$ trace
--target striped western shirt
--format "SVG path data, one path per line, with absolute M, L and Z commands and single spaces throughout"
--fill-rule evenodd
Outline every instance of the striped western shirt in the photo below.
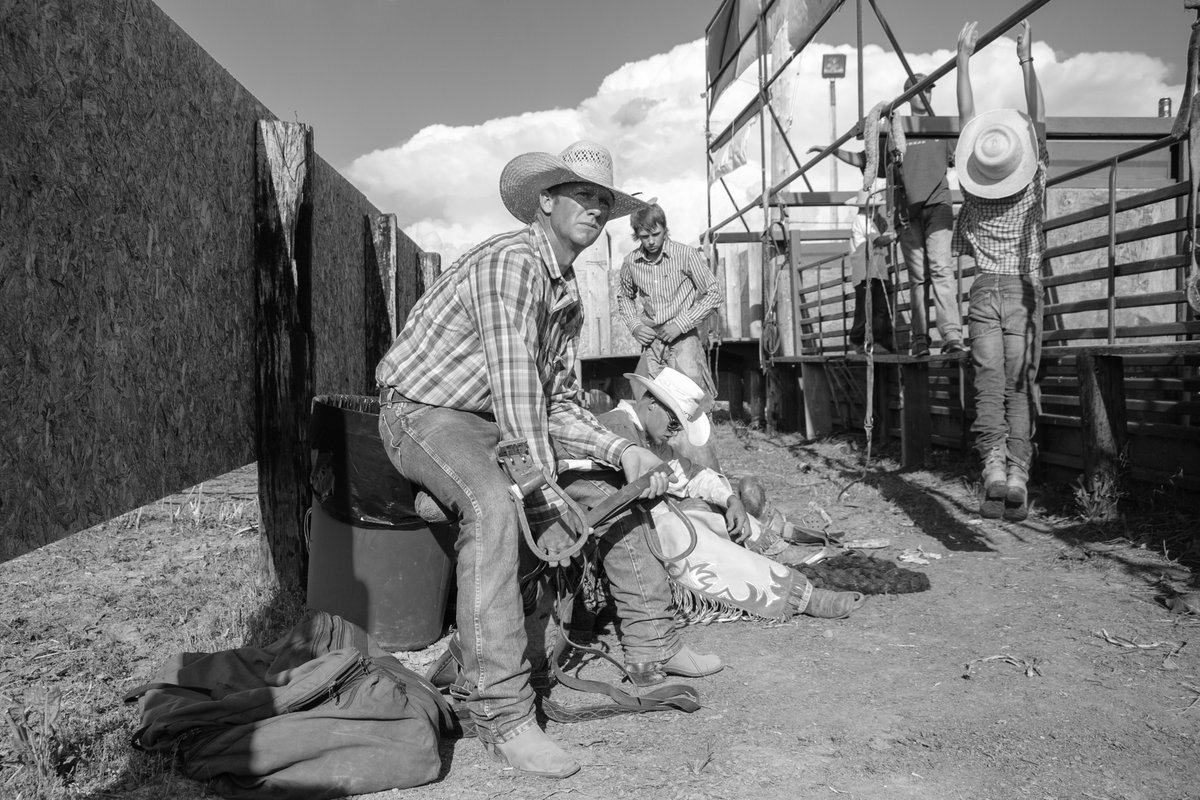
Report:
M 693 329 L 720 305 L 722 298 L 714 276 L 701 253 L 694 248 L 675 242 L 668 237 L 664 241 L 660 259 L 656 264 L 648 261 L 639 247 L 625 257 L 620 272 L 620 290 L 618 296 L 618 313 L 631 331 L 648 319 L 653 327 L 675 322 L 684 333 Z
M 400 335 L 376 368 L 376 381 L 381 388 L 391 387 L 415 402 L 467 411 L 493 413 L 502 439 L 527 438 L 534 463 L 554 474 L 555 455 L 550 439 L 569 456 L 594 458 L 616 467 L 630 442 L 605 430 L 577 401 L 579 388 L 575 372 L 577 342 L 583 315 L 573 267 L 560 267 L 542 228 L 537 224 L 493 237 L 461 256 L 415 304 Z M 546 520 L 562 502 L 549 493 L 530 498 L 530 518 L 537 523 Z
M 1041 264 L 1046 248 L 1046 238 L 1043 226 L 1047 173 L 1048 153 L 1044 141 L 1039 140 L 1039 161 L 1033 180 L 1021 191 L 1012 196 L 993 199 L 980 198 L 964 191 L 964 200 L 954 227 L 951 252 L 955 255 L 973 255 L 979 272 L 1006 275 L 1040 274 Z

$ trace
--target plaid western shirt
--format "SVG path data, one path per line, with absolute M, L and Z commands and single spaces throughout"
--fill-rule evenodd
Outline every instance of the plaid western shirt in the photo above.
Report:
M 569 456 L 594 458 L 617 468 L 630 442 L 605 430 L 577 401 L 579 388 L 575 371 L 577 339 L 584 319 L 573 268 L 558 265 L 545 232 L 536 223 L 523 229 L 493 237 L 467 252 L 446 271 L 415 304 L 400 335 L 376 368 L 376 381 L 381 388 L 391 387 L 413 401 L 441 407 L 493 414 L 502 439 L 527 438 L 534 463 L 555 476 L 555 453 L 550 439 Z M 562 501 L 551 493 L 529 499 L 531 521 L 544 522 L 562 509 Z
M 1048 155 L 1045 142 L 1039 139 L 1038 167 L 1029 186 L 1012 196 L 994 199 L 981 198 L 964 191 L 964 200 L 955 224 L 952 242 L 952 255 L 973 255 L 979 272 L 1006 275 L 1040 274 L 1041 262 L 1046 249 L 1046 238 L 1043 226 Z
M 617 297 L 619 315 L 632 332 L 647 317 L 655 327 L 674 321 L 684 333 L 693 329 L 720 305 L 722 298 L 714 276 L 701 253 L 694 248 L 676 242 L 666 237 L 658 264 L 648 261 L 639 247 L 625 257 L 620 272 L 620 290 Z

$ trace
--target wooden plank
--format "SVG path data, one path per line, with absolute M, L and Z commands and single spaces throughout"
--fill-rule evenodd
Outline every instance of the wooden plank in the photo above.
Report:
M 422 295 L 434 282 L 440 276 L 442 267 L 440 253 L 422 252 L 418 256 L 418 274 L 420 281 L 418 288 L 418 296 Z
M 255 248 L 257 274 L 256 358 L 257 370 L 257 412 L 256 443 L 259 481 L 260 537 L 264 582 L 290 594 L 302 591 L 307 579 L 307 556 L 302 531 L 310 504 L 308 418 L 313 395 L 313 355 L 311 303 L 313 189 L 311 175 L 314 162 L 312 128 L 303 124 L 261 119 L 256 129 Z
M 929 377 L 929 361 L 924 359 L 901 364 L 900 422 L 901 432 L 901 465 L 908 468 L 924 465 L 931 446 L 931 427 Z
M 1168 255 L 1116 265 L 1114 271 L 1116 278 L 1177 269 L 1188 266 L 1190 261 L 1187 255 Z M 1106 280 L 1108 276 L 1108 266 L 1070 273 L 1048 276 L 1043 279 L 1043 284 L 1047 289 L 1099 280 Z
M 1081 395 L 1081 408 L 1083 457 L 1086 486 L 1093 492 L 1099 491 L 1115 497 L 1122 493 L 1123 475 L 1123 463 L 1127 454 L 1127 439 L 1125 395 L 1123 386 L 1124 366 L 1121 358 L 1107 355 L 1082 355 L 1077 362 Z
M 397 222 L 394 214 L 364 215 L 363 258 L 364 304 L 364 366 L 365 386 L 361 389 L 366 395 L 374 392 L 376 367 L 404 325 L 400 315 L 397 257 Z
M 714 268 L 714 274 L 717 286 L 722 288 L 723 301 L 718 310 L 718 320 L 717 324 L 719 334 L 718 339 L 723 340 L 729 338 L 730 334 L 728 316 L 729 297 L 727 269 L 727 259 L 718 252 L 717 248 L 713 247 L 708 250 L 713 254 Z
M 825 364 L 809 362 L 801 366 L 801 385 L 805 430 L 806 436 L 811 439 L 832 435 L 834 429 L 832 411 L 833 396 Z
M 720 369 L 717 375 L 719 398 L 724 400 L 728 403 L 729 413 L 732 419 L 741 421 L 745 419 L 743 382 L 741 373 L 726 369 Z
M 1200 353 L 1200 341 L 1173 341 L 1175 342 L 1104 344 L 1044 347 L 1041 354 L 1042 360 L 1070 358 L 1085 355 L 1118 355 L 1123 357 L 1137 355 L 1161 355 L 1172 356 Z
M 1118 213 L 1187 195 L 1188 186 L 1187 182 L 1179 182 L 1157 190 L 1117 199 L 1115 211 Z M 1109 204 L 1105 202 L 1065 215 L 1045 220 L 1043 228 L 1047 232 L 1092 220 L 1107 217 L 1110 212 Z M 1120 188 L 1128 188 L 1123 183 Z
M 743 318 L 743 330 L 749 337 L 757 339 L 761 337 L 764 314 L 764 266 L 762 260 L 762 246 L 749 245 L 747 252 L 747 263 L 745 291 L 747 301 L 745 314 Z
M 1113 298 L 1113 307 L 1117 309 L 1152 307 L 1186 302 L 1186 293 L 1182 290 L 1177 291 L 1141 293 Z M 1045 306 L 1045 314 L 1062 315 L 1097 310 L 1107 310 L 1110 304 L 1107 296 L 1072 302 L 1060 303 Z
M 1187 220 L 1182 218 L 1141 226 L 1118 232 L 1115 236 L 1115 244 L 1119 245 L 1184 231 L 1187 227 Z M 1043 256 L 1044 260 L 1058 258 L 1068 255 L 1108 247 L 1111 238 L 1106 234 L 1048 248 Z
M 1200 320 L 1186 322 L 1174 323 L 1148 324 L 1137 326 L 1120 326 L 1115 329 L 1114 337 L 1120 339 L 1135 339 L 1156 336 L 1184 336 L 1200 334 Z M 1043 342 L 1076 341 L 1091 339 L 1106 339 L 1110 333 L 1107 327 L 1089 327 L 1059 330 L 1046 332 L 1043 336 Z M 1102 347 L 1104 343 L 1096 343 Z
M 728 262 L 728 267 L 726 273 L 726 298 L 725 313 L 727 324 L 727 336 L 733 338 L 743 338 L 747 336 L 746 328 L 743 322 L 743 316 L 748 307 L 745 295 L 746 282 L 744 277 L 748 261 L 748 254 L 743 250 L 732 254 Z
M 766 420 L 766 397 L 764 375 L 756 363 L 745 368 L 743 377 L 750 415 L 750 426 L 755 427 L 764 427 Z
M 801 240 L 807 242 L 814 242 L 829 241 L 844 242 L 849 240 L 850 234 L 848 229 L 833 228 L 835 229 L 818 229 L 797 231 Z M 762 245 L 764 235 L 760 232 L 733 231 L 735 232 L 715 233 L 713 238 L 716 243 L 721 245 L 740 244 Z M 782 238 L 775 238 L 775 244 L 781 248 L 787 246 L 787 241 Z
M 873 402 L 874 428 L 873 434 L 878 444 L 886 444 L 891 441 L 893 426 L 890 405 L 891 385 L 893 381 L 892 374 L 894 370 L 887 365 L 874 364 L 874 398 Z

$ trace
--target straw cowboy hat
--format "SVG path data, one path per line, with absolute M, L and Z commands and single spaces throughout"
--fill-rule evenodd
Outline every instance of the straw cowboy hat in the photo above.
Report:
M 582 182 L 601 186 L 612 192 L 614 199 L 610 220 L 625 216 L 646 202 L 613 187 L 613 171 L 611 154 L 604 146 L 583 139 L 570 145 L 558 155 L 542 152 L 525 153 L 514 158 L 504 167 L 500 179 L 500 195 L 507 209 L 520 221 L 530 224 L 537 215 L 540 192 L 563 183 Z
M 1008 197 L 1024 189 L 1031 181 L 1037 169 L 1038 149 L 1034 126 L 1028 115 L 1015 109 L 997 109 L 981 113 L 969 120 L 962 129 L 956 149 L 956 170 L 961 189 L 973 195 L 987 199 Z
M 663 405 L 671 411 L 680 422 L 689 442 L 695 446 L 705 446 L 712 430 L 705 410 L 712 407 L 713 401 L 698 384 L 682 373 L 670 367 L 666 367 L 652 380 L 633 373 L 625 373 L 626 378 L 645 388 Z

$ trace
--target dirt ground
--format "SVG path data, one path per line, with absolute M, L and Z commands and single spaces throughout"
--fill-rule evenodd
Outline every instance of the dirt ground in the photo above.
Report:
M 862 800 L 905 798 L 1171 800 L 1200 797 L 1200 643 L 1200 617 L 1169 612 L 1155 597 L 1198 588 L 1195 577 L 1177 562 L 1108 528 L 1100 534 L 1068 514 L 1050 515 L 1051 494 L 1035 493 L 1035 514 L 1022 524 L 983 520 L 975 513 L 973 469 L 957 455 L 943 455 L 929 470 L 901 472 L 886 452 L 862 472 L 861 436 L 807 443 L 797 434 L 771 436 L 724 421 L 715 432 L 727 473 L 758 476 L 773 499 L 792 516 L 851 538 L 886 537 L 892 546 L 873 554 L 892 560 L 916 550 L 929 564 L 903 563 L 930 576 L 930 591 L 872 598 L 848 620 L 719 623 L 683 631 L 692 648 L 721 655 L 727 666 L 720 674 L 694 682 L 704 706 L 695 713 L 645 714 L 549 728 L 586 766 L 577 776 L 558 782 L 519 777 L 488 758 L 475 740 L 444 741 L 442 776 L 431 785 L 373 796 L 421 800 L 484 798 L 808 798 Z M 244 588 L 255 580 L 254 471 L 250 467 L 0 566 L 0 708 L 8 704 L 10 721 L 0 735 L 0 797 L 204 798 L 205 791 L 124 745 L 136 724 L 136 709 L 121 706 L 121 693 L 144 680 L 170 652 L 240 646 L 236 631 L 269 631 L 282 622 L 246 608 Z M 47 691 L 60 693 L 62 713 L 53 734 L 37 738 Z M 59 778 L 31 782 L 38 742 Z M 436 648 L 403 656 L 413 665 L 430 661 Z M 593 666 L 591 675 L 613 679 L 606 666 Z M 21 745 L 14 734 L 22 728 L 34 746 Z

